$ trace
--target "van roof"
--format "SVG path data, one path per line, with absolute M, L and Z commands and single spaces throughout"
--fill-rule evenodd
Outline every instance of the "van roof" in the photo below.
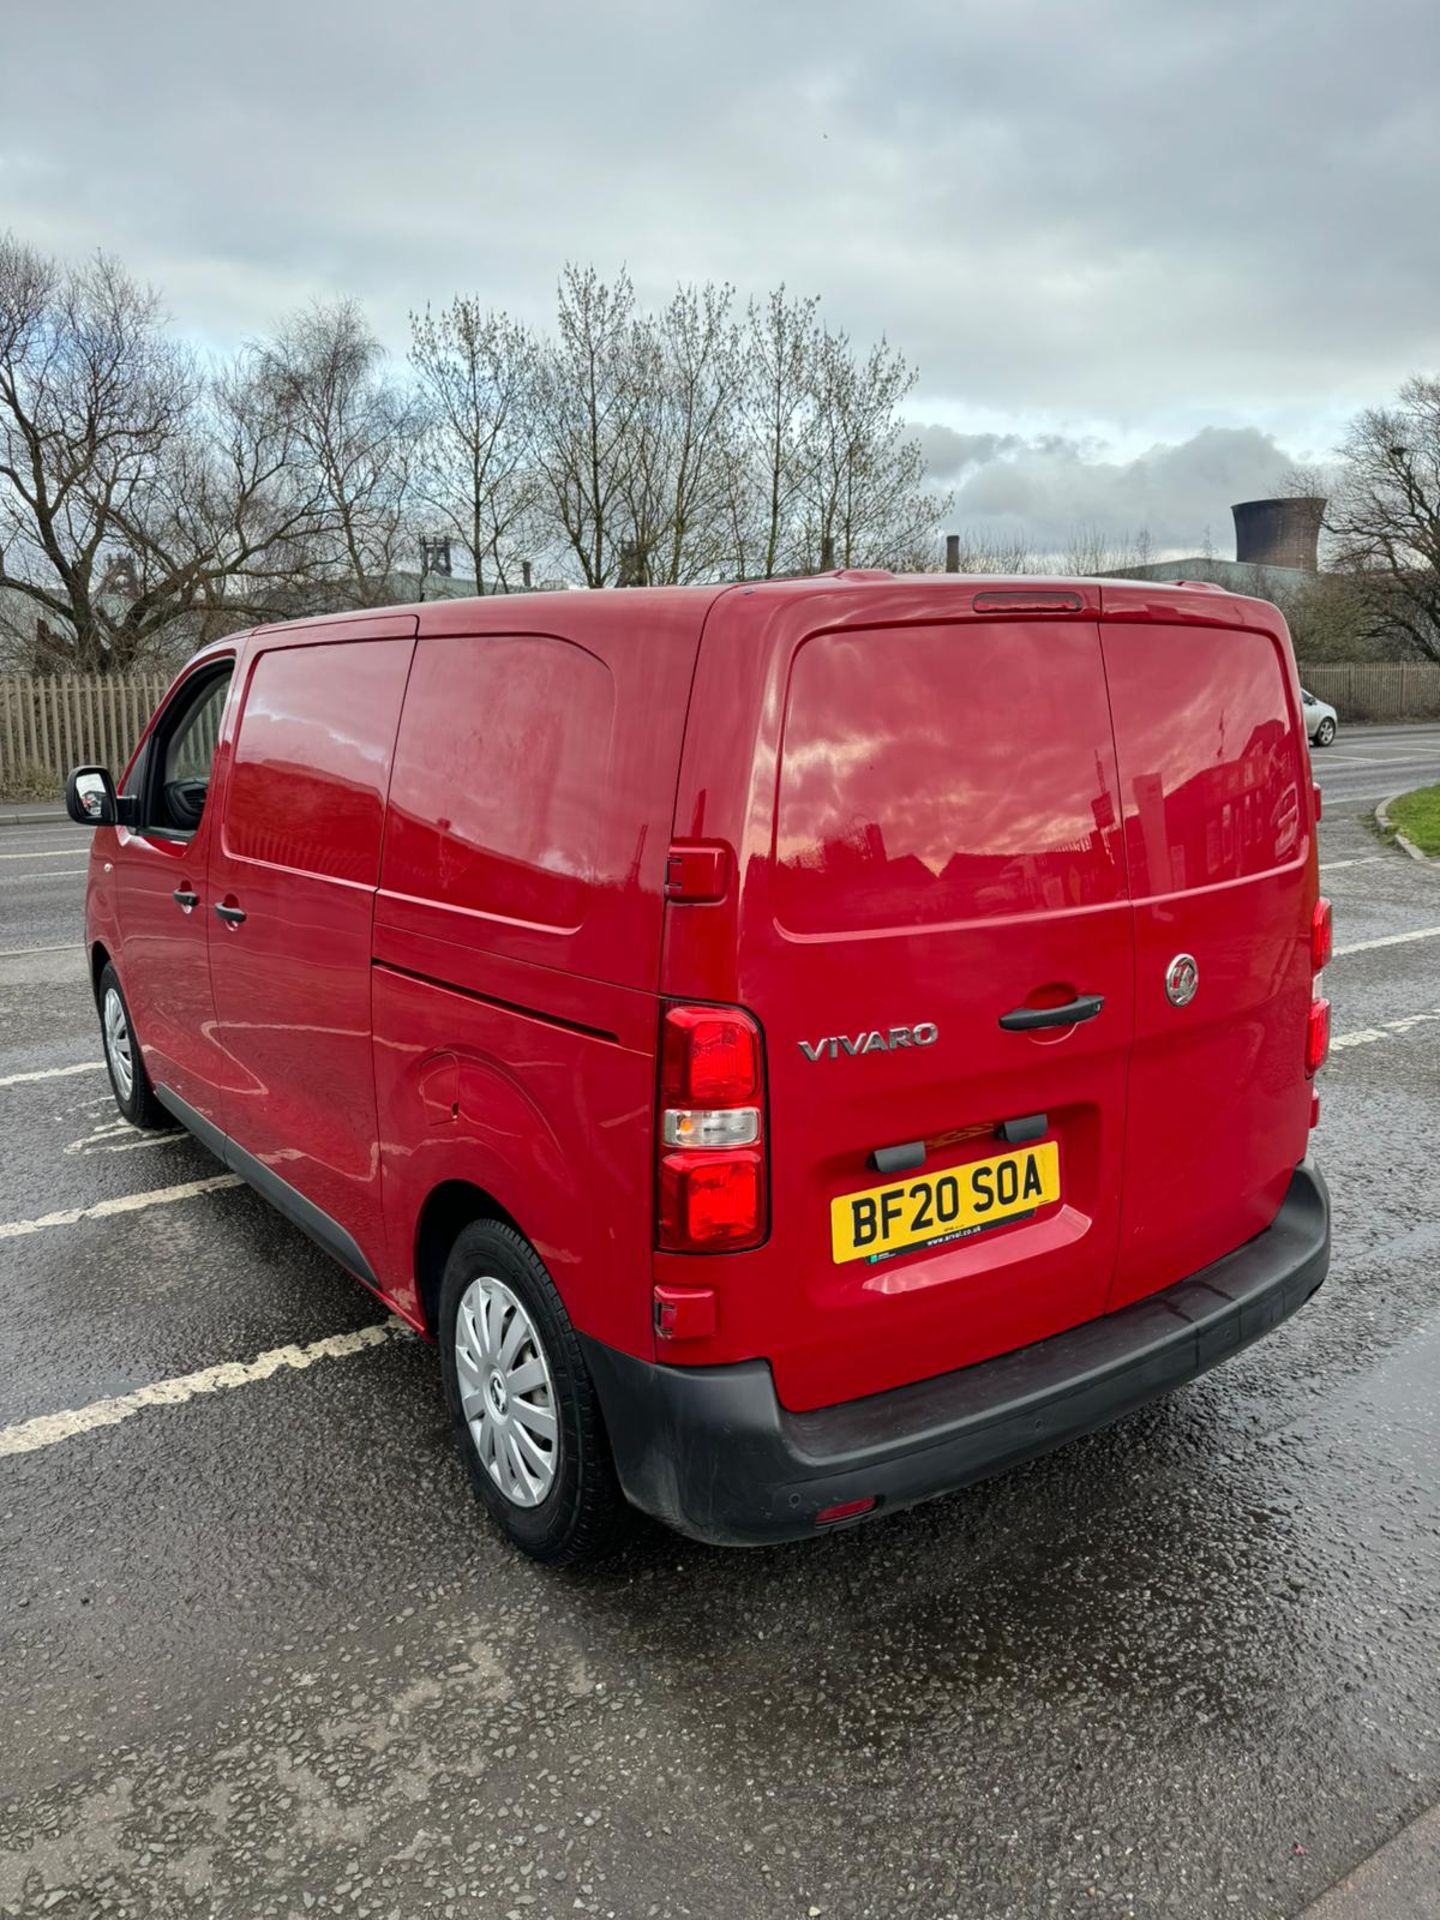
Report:
M 873 600 L 877 617 L 955 618 L 1021 615 L 1163 621 L 1170 624 L 1276 627 L 1281 618 L 1274 606 L 1205 582 L 1024 575 L 898 574 L 882 569 L 840 569 L 829 573 L 693 585 L 586 591 L 556 591 L 449 599 L 380 608 L 359 608 L 247 630 L 258 634 L 311 633 L 319 640 L 338 627 L 352 628 L 411 615 L 420 633 L 431 634 L 535 626 L 555 619 L 570 631 L 590 624 L 607 625 L 622 611 L 631 620 L 642 606 L 666 613 L 683 625 L 687 609 L 697 624 L 721 596 L 739 595 L 792 604 L 808 599 L 829 599 L 831 615 L 854 618 L 853 594 Z M 221 649 L 241 635 L 211 645 Z

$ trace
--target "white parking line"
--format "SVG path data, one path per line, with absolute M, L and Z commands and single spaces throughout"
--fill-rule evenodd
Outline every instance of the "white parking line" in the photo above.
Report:
M 409 1331 L 399 1319 L 389 1319 L 351 1332 L 329 1336 L 298 1347 L 293 1344 L 264 1351 L 249 1361 L 223 1363 L 186 1375 L 170 1377 L 121 1395 L 0 1429 L 0 1457 L 37 1451 L 102 1427 L 113 1426 L 151 1407 L 180 1405 L 200 1395 L 247 1385 L 270 1377 L 283 1369 L 302 1371 L 321 1359 L 349 1357 Z
M 75 857 L 81 849 L 73 843 L 67 845 L 17 853 L 0 853 L 0 860 L 20 860 L 63 857 Z
M 1440 938 L 1440 927 L 1401 933 L 1335 947 L 1331 958 L 1337 958 L 1352 954 L 1432 939 Z
M 39 953 L 68 953 L 83 951 L 83 942 L 69 942 L 57 945 L 20 947 L 16 949 L 0 949 L 0 958 L 10 958 Z
M 1400 1017 L 1383 1023 L 1376 1027 L 1358 1030 L 1331 1038 L 1331 1052 L 1375 1043 L 1404 1035 L 1419 1026 L 1440 1021 L 1440 1008 Z
M 37 882 L 63 877 L 84 877 L 88 872 L 88 868 L 70 868 L 38 873 L 29 872 L 25 875 L 8 875 L 0 876 L 0 884 L 33 884 Z
M 104 1063 L 100 1061 L 87 1061 L 68 1066 L 17 1073 L 0 1078 L 0 1088 L 43 1081 L 103 1070 Z
M 174 1204 L 204 1194 L 242 1185 L 237 1175 L 226 1174 L 147 1192 L 108 1199 L 86 1207 L 64 1210 L 34 1219 L 0 1224 L 0 1240 L 20 1237 L 53 1228 L 75 1225 L 84 1220 L 104 1218 L 147 1209 L 154 1206 Z
M 1389 860 L 1389 855 L 1378 855 L 1357 857 L 1328 862 L 1320 862 L 1318 870 L 1322 873 L 1330 872 L 1359 865 L 1380 863 Z

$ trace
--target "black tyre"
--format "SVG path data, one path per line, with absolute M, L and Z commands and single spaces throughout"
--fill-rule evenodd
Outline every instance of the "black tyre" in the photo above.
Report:
M 437 1330 L 446 1398 L 458 1444 L 476 1492 L 498 1526 L 516 1546 L 537 1560 L 558 1565 L 597 1560 L 612 1552 L 624 1534 L 629 1511 L 617 1482 L 601 1412 L 573 1327 L 548 1272 L 534 1250 L 516 1230 L 495 1221 L 476 1221 L 462 1231 L 450 1252 L 442 1284 Z
M 174 1120 L 156 1100 L 134 1031 L 129 1012 L 114 966 L 107 962 L 102 972 L 97 991 L 105 1061 L 117 1107 L 125 1120 L 142 1129 L 172 1128 Z
M 1318 746 L 1327 747 L 1334 742 L 1337 730 L 1335 721 L 1327 717 L 1321 723 L 1315 735 L 1315 742 Z

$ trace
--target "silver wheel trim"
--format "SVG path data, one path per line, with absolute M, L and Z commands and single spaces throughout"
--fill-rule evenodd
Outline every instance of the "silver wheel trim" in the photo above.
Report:
M 117 990 L 112 987 L 106 993 L 103 1012 L 103 1034 L 107 1060 L 122 1100 L 127 1101 L 131 1098 L 134 1085 L 134 1066 L 131 1037 L 123 1003 Z
M 456 1312 L 454 1351 L 462 1412 L 482 1466 L 507 1500 L 522 1509 L 539 1506 L 553 1486 L 559 1458 L 558 1412 L 550 1367 L 534 1325 L 522 1304 L 504 1283 L 492 1276 L 479 1276 L 467 1285 Z

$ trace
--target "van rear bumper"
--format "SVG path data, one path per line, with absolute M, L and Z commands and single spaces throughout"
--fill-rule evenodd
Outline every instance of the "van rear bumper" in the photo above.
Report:
M 817 1513 L 831 1506 L 876 1495 L 879 1514 L 965 1486 L 1109 1423 L 1214 1366 L 1273 1329 L 1306 1302 L 1325 1279 L 1329 1260 L 1329 1196 L 1319 1170 L 1307 1160 L 1297 1168 L 1278 1216 L 1267 1231 L 1204 1270 L 1150 1297 L 1042 1342 L 932 1379 L 808 1413 L 782 1409 L 764 1360 L 701 1370 L 649 1363 L 586 1339 L 582 1343 L 605 1414 L 621 1484 L 632 1503 L 684 1534 L 712 1544 L 746 1546 L 814 1535 Z

